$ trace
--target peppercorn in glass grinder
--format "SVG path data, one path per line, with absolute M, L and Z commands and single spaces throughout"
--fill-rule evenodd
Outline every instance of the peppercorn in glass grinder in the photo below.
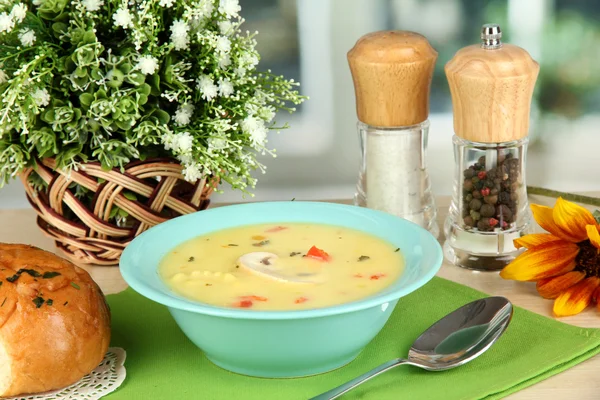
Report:
M 427 229 L 437 237 L 439 233 L 436 217 L 437 212 L 426 168 L 426 156 L 430 89 L 437 53 L 430 45 L 426 38 L 416 33 L 403 31 L 381 31 L 368 34 L 360 38 L 347 56 L 354 84 L 362 159 L 354 204 L 386 212 L 409 220 Z
M 447 259 L 458 266 L 478 270 L 500 270 L 519 254 L 512 241 L 527 233 L 531 222 L 531 215 L 528 204 L 525 179 L 526 151 L 527 147 L 531 99 L 540 67 L 523 48 L 501 43 L 501 28 L 495 24 L 483 25 L 481 33 L 482 44 L 461 48 L 445 67 L 453 104 L 455 177 L 453 198 L 444 228 L 446 236 L 444 252 Z

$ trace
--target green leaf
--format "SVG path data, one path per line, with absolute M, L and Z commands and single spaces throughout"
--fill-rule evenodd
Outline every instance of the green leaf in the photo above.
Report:
M 90 30 L 87 30 L 83 36 L 82 40 L 84 44 L 90 44 L 96 42 L 96 36 L 94 32 Z
M 144 105 L 146 104 L 148 100 L 148 96 L 143 94 L 140 94 L 138 100 L 138 105 Z
M 50 124 L 54 122 L 55 120 L 54 114 L 54 110 L 55 109 L 51 108 L 44 112 L 42 116 L 42 120 Z
M 82 78 L 87 77 L 87 68 L 77 67 L 74 72 L 74 73 L 77 77 Z
M 88 129 L 92 132 L 97 132 L 99 131 L 101 126 L 98 122 L 93 119 L 88 119 L 87 122 Z
M 119 69 L 125 74 L 127 74 L 133 70 L 133 66 L 131 63 L 127 62 L 126 62 L 119 65 Z
M 92 102 L 94 101 L 94 97 L 92 94 L 88 93 L 84 93 L 80 95 L 79 98 L 81 104 L 87 107 L 89 107 Z
M 118 211 L 118 215 L 123 218 L 125 218 L 129 216 L 129 214 L 124 210 L 119 208 Z
M 89 80 L 89 78 L 86 73 L 86 75 L 83 77 L 79 77 L 76 75 L 74 75 L 70 78 L 73 83 L 74 84 L 76 89 L 83 87 L 84 87 L 88 84 Z
M 52 24 L 52 29 L 56 34 L 61 35 L 66 33 L 68 27 L 67 24 L 66 24 L 62 22 L 56 22 Z
M 137 199 L 136 195 L 132 192 L 128 191 L 124 191 L 123 193 L 124 197 L 128 199 L 129 200 L 133 201 L 137 201 Z
M 112 88 L 116 89 L 120 87 L 125 79 L 125 75 L 119 69 L 113 68 L 107 75 L 108 80 L 107 81 L 107 85 Z
M 94 80 L 100 80 L 102 77 L 100 70 L 97 68 L 91 68 L 90 75 L 90 77 Z
M 64 68 L 66 72 L 70 73 L 74 71 L 77 66 L 71 58 L 72 57 L 65 57 L 64 60 Z
M 153 96 L 160 96 L 161 92 L 160 87 L 160 77 L 158 73 L 154 73 L 150 78 L 151 94 Z
M 122 130 L 127 131 L 130 129 L 131 129 L 131 124 L 129 118 L 128 120 L 122 121 L 116 121 L 116 125 Z
M 593 215 L 599 225 L 600 223 L 600 210 L 595 210 L 593 213 Z
M 108 97 L 106 92 L 104 89 L 100 89 L 95 92 L 94 96 L 96 100 L 103 99 L 107 99 Z
M 127 82 L 134 85 L 135 86 L 139 86 L 145 83 L 145 76 L 142 74 L 138 72 L 133 72 L 128 74 L 126 78 L 126 82 Z
M 160 123 L 164 125 L 168 124 L 170 120 L 170 115 L 166 112 L 163 110 L 158 109 L 154 111 L 152 115 L 157 118 Z
M 147 96 L 148 95 L 151 93 L 151 86 L 147 84 L 142 84 L 137 90 L 137 92 L 143 94 Z
M 115 218 L 119 210 L 119 208 L 115 206 L 114 205 L 111 209 L 109 216 L 109 218 Z

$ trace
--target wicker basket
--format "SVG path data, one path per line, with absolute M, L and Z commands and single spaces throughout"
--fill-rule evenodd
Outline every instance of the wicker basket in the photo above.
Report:
M 67 172 L 56 168 L 55 159 L 43 159 L 34 170 L 48 186 L 46 191 L 36 191 L 27 180 L 34 169 L 25 170 L 21 175 L 28 199 L 38 214 L 37 222 L 40 227 L 70 259 L 78 263 L 102 265 L 116 265 L 124 248 L 133 238 L 149 228 L 176 216 L 192 213 L 207 208 L 216 182 L 207 183 L 207 179 L 200 180 L 193 185 L 185 181 L 182 175 L 182 168 L 175 160 L 157 159 L 133 162 L 125 166 L 123 173 L 116 169 L 106 171 L 97 163 L 83 164 L 79 170 Z M 95 194 L 91 204 L 86 206 L 70 188 L 74 182 Z M 109 221 L 111 210 L 114 205 L 128 213 L 127 224 L 121 226 Z M 123 189 L 133 193 L 138 200 L 130 200 L 123 193 Z

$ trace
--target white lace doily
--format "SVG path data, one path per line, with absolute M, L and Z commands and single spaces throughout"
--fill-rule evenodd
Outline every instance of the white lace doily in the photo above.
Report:
M 126 371 L 124 364 L 126 357 L 126 353 L 124 349 L 110 347 L 107 352 L 104 359 L 100 365 L 78 382 L 66 388 L 54 391 L 31 395 L 3 398 L 7 400 L 53 400 L 57 399 L 74 400 L 97 400 L 117 389 L 122 383 L 126 376 Z

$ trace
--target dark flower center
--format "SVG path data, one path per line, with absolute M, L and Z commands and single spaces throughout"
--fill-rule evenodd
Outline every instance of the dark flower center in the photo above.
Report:
M 575 270 L 583 272 L 586 274 L 586 277 L 595 276 L 600 277 L 600 254 L 597 248 L 588 240 L 578 243 L 580 250 L 576 258 L 576 266 Z

